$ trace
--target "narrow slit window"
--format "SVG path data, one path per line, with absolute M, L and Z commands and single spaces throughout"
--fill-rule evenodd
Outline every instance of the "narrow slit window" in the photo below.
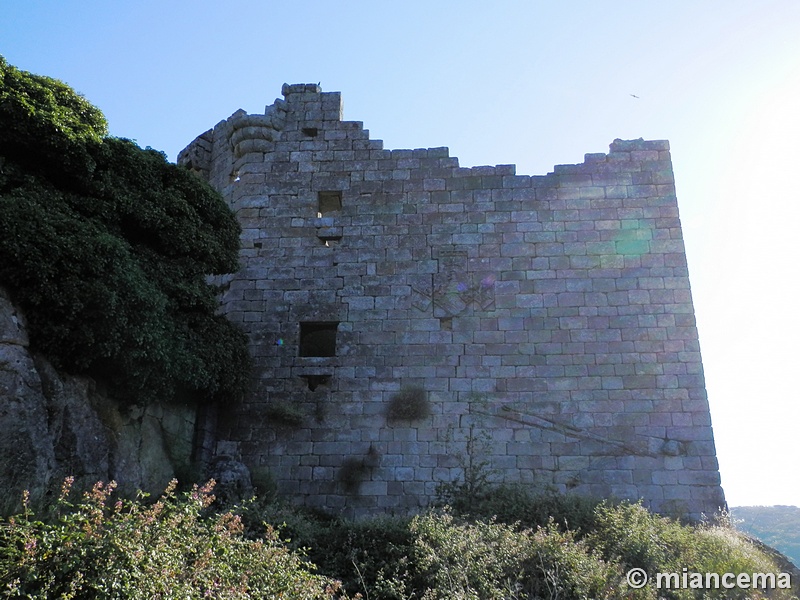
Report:
M 342 236 L 319 236 L 320 241 L 327 247 L 332 247 L 338 245 L 342 238 Z
M 318 217 L 336 216 L 342 208 L 342 191 L 325 191 L 323 192 L 318 192 Z
M 336 356 L 336 336 L 339 322 L 301 322 L 300 330 L 299 357 L 331 357 Z

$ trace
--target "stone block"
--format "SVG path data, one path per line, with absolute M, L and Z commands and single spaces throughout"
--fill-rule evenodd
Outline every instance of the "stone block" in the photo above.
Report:
M 571 488 L 582 471 L 593 464 L 597 473 L 575 487 L 578 491 L 641 495 L 655 507 L 686 500 L 694 509 L 722 497 L 718 482 L 703 473 L 717 472 L 667 142 L 615 140 L 608 154 L 589 154 L 582 165 L 559 165 L 550 176 L 517 176 L 513 164 L 462 169 L 446 148 L 384 151 L 359 122 L 341 122 L 341 95 L 322 93 L 317 84 L 285 86 L 286 101 L 265 111 L 283 115 L 274 125 L 286 128 L 254 163 L 250 153 L 239 160 L 240 182 L 226 181 L 234 160 L 224 124 L 197 143 L 208 156 L 215 179 L 243 224 L 243 272 L 233 277 L 223 305 L 228 317 L 247 329 L 260 376 L 253 407 L 291 393 L 320 416 L 319 428 L 276 432 L 243 415 L 232 420 L 242 440 L 260 439 L 274 446 L 247 450 L 265 466 L 274 460 L 286 467 L 275 471 L 280 486 L 310 495 L 310 503 L 348 513 L 426 504 L 435 492 L 436 481 L 450 481 L 460 475 L 458 457 L 465 447 L 443 441 L 482 419 L 493 440 L 492 461 L 504 481 L 551 481 L 559 489 Z M 679 440 L 686 453 L 640 464 L 631 456 L 598 460 L 613 448 L 599 440 L 577 440 L 553 428 L 542 416 L 622 440 L 626 435 Z M 404 385 L 427 390 L 430 416 L 412 427 L 385 427 L 385 402 Z M 347 456 L 366 453 L 365 443 L 380 446 L 382 468 L 372 472 L 356 498 L 341 494 L 333 472 Z M 297 357 L 297 321 L 337 319 L 335 357 Z M 342 208 L 336 216 L 317 219 L 317 192 L 341 191 Z M 471 413 L 475 395 L 497 399 L 485 416 Z M 297 376 L 298 367 L 326 379 L 313 392 Z M 501 406 L 515 407 L 514 420 L 492 416 Z M 338 246 L 323 247 L 317 239 L 342 236 Z M 391 474 L 410 480 L 400 487 Z M 683 490 L 668 497 L 663 490 Z

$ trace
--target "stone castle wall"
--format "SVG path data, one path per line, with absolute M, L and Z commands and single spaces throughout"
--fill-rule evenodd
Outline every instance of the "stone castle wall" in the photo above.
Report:
M 221 418 L 219 439 L 231 441 L 254 472 L 269 471 L 281 490 L 308 505 L 353 514 L 412 508 L 431 501 L 439 484 L 473 476 L 477 464 L 496 481 L 523 483 L 594 495 L 639 498 L 656 511 L 712 512 L 723 503 L 667 141 L 614 141 L 608 154 L 587 154 L 583 164 L 558 166 L 548 176 L 516 176 L 514 165 L 462 168 L 446 149 L 386 150 L 357 122 L 343 120 L 340 93 L 322 93 L 317 85 L 289 85 L 263 116 L 238 112 L 195 140 L 178 158 L 222 192 L 242 224 L 241 272 L 225 281 L 224 312 L 248 332 L 257 372 L 250 395 Z

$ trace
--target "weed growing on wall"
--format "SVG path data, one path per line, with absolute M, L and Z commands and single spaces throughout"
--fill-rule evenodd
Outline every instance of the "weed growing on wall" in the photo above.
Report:
M 264 412 L 265 417 L 272 423 L 293 427 L 297 427 L 302 424 L 304 418 L 304 414 L 298 407 L 287 402 L 279 401 L 273 401 L 265 407 Z
M 437 486 L 437 503 L 449 505 L 457 509 L 467 512 L 487 498 L 491 493 L 496 472 L 492 467 L 490 458 L 492 439 L 484 425 L 483 416 L 488 399 L 481 395 L 474 395 L 469 398 L 468 417 L 470 421 L 467 429 L 451 427 L 447 432 L 446 439 L 450 454 L 455 456 L 461 473 L 454 481 L 442 482 Z M 464 436 L 463 442 L 457 442 L 456 437 Z
M 347 494 L 357 494 L 363 481 L 367 479 L 371 469 L 362 458 L 356 458 L 352 457 L 344 460 L 338 472 L 338 478 Z
M 468 513 L 491 494 L 494 471 L 491 467 L 491 462 L 486 455 L 491 439 L 488 433 L 484 430 L 479 430 L 475 424 L 469 426 L 465 444 L 465 451 L 456 454 L 461 474 L 458 478 L 453 481 L 440 483 L 437 487 L 437 503 L 449 505 Z
M 427 418 L 431 412 L 431 408 L 427 393 L 423 388 L 416 386 L 410 386 L 403 388 L 391 397 L 386 414 L 388 423 L 393 423 L 399 421 L 418 421 Z

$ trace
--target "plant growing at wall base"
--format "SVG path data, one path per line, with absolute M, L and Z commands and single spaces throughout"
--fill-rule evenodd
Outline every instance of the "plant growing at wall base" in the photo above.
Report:
M 471 420 L 466 433 L 463 452 L 456 449 L 451 451 L 457 458 L 461 473 L 460 477 L 453 481 L 440 483 L 437 489 L 438 503 L 450 505 L 460 511 L 469 513 L 473 507 L 487 498 L 493 491 L 492 481 L 496 472 L 491 466 L 490 453 L 492 440 L 490 434 L 483 426 L 488 399 L 484 395 L 471 394 L 468 399 L 468 412 L 466 416 Z M 446 439 L 448 446 L 455 445 L 454 437 L 456 433 L 456 428 L 449 428 Z
M 366 455 L 359 458 L 351 457 L 344 460 L 338 474 L 338 478 L 347 494 L 354 494 L 358 493 L 362 482 L 368 478 L 373 469 L 377 468 L 380 463 L 381 455 L 375 447 L 371 445 Z
M 494 474 L 490 460 L 485 456 L 490 442 L 490 435 L 485 431 L 476 432 L 475 424 L 469 426 L 469 431 L 467 435 L 465 451 L 457 456 L 462 475 L 454 481 L 440 483 L 437 487 L 437 503 L 446 504 L 466 513 L 470 513 L 473 507 L 485 500 L 493 492 L 492 479 Z
M 361 484 L 369 475 L 370 469 L 365 463 L 363 459 L 355 458 L 348 458 L 343 461 L 338 473 L 338 479 L 341 483 L 346 493 L 350 494 L 354 494 L 358 493 Z

